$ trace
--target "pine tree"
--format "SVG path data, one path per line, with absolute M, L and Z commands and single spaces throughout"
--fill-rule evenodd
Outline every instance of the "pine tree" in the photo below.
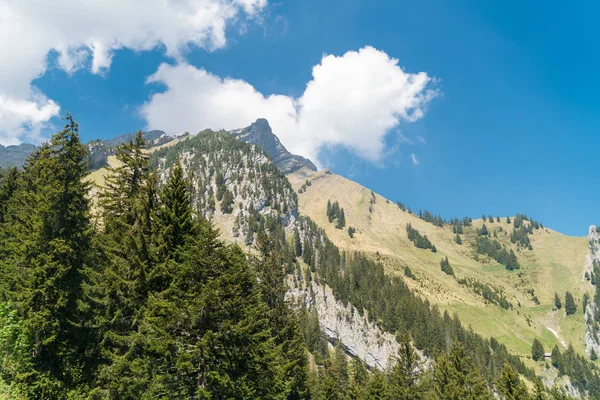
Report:
M 80 316 L 77 304 L 81 291 L 82 272 L 89 258 L 91 246 L 91 227 L 89 217 L 88 185 L 83 179 L 87 173 L 85 147 L 80 143 L 77 123 L 67 113 L 65 129 L 53 136 L 49 144 L 42 145 L 28 160 L 18 184 L 8 190 L 13 192 L 7 200 L 3 217 L 7 224 L 7 239 L 4 244 L 8 255 L 4 262 L 2 285 L 11 289 L 4 291 L 3 296 L 18 306 L 18 313 L 23 321 L 23 327 L 31 341 L 31 369 L 24 375 L 17 377 L 17 382 L 26 397 L 34 398 L 47 397 L 60 397 L 62 391 L 81 382 L 81 372 L 77 366 L 82 361 L 80 351 L 86 344 L 79 341 Z
M 296 258 L 302 256 L 302 242 L 299 231 L 296 227 L 294 230 L 294 244 Z
M 438 357 L 434 370 L 434 398 L 439 399 L 450 399 L 454 400 L 465 399 L 473 400 L 480 399 L 493 399 L 486 385 L 484 380 L 470 358 L 465 352 L 464 347 L 460 344 L 455 344 L 448 355 L 444 354 Z
M 532 347 L 532 357 L 535 361 L 539 361 L 543 360 L 545 352 L 545 351 L 541 342 L 536 338 L 533 342 Z
M 354 357 L 351 362 L 350 365 L 351 378 L 347 396 L 349 400 L 361 400 L 365 399 L 366 393 L 366 388 L 368 384 L 369 380 L 369 375 L 367 370 L 364 364 L 359 357 Z
M 547 400 L 546 391 L 544 385 L 541 380 L 542 379 L 536 379 L 534 386 L 534 393 L 532 399 L 533 400 Z
M 345 217 L 344 210 L 345 209 L 341 208 L 338 213 L 337 215 L 337 219 L 336 228 L 338 229 L 342 229 L 344 226 L 345 228 Z
M 100 353 L 105 355 L 99 359 L 104 361 L 99 368 L 96 390 L 104 396 L 139 397 L 140 388 L 149 384 L 152 376 L 149 372 L 152 368 L 147 357 L 133 355 L 147 342 L 140 326 L 150 290 L 162 290 L 168 286 L 171 278 L 169 270 L 172 264 L 168 259 L 167 239 L 157 240 L 164 251 L 159 252 L 154 245 L 155 228 L 151 215 L 157 201 L 155 183 L 149 171 L 148 156 L 144 151 L 146 143 L 140 130 L 133 141 L 120 145 L 115 156 L 120 163 L 118 167 L 109 167 L 106 185 L 100 193 L 98 202 L 101 210 L 102 231 L 98 233 L 96 241 L 99 253 L 97 262 L 103 269 L 89 268 L 86 272 L 89 281 L 86 291 L 87 307 L 95 311 L 97 331 L 101 344 Z M 168 228 L 162 227 L 163 234 Z M 156 259 L 161 254 L 162 260 Z
M 570 315 L 574 314 L 577 310 L 577 306 L 572 295 L 568 290 L 565 295 L 565 307 L 566 315 Z
M 555 293 L 554 298 L 555 307 L 560 310 L 562 307 L 561 299 L 557 293 Z
M 420 377 L 422 373 L 421 364 L 419 357 L 413 348 L 408 333 L 405 333 L 400 336 L 398 356 L 390 377 L 390 394 L 394 398 L 410 400 L 423 398 L 423 389 L 420 384 Z
M 164 259 L 173 257 L 177 249 L 185 244 L 186 238 L 195 234 L 196 226 L 192 219 L 192 209 L 190 196 L 188 192 L 188 183 L 183 174 L 183 170 L 179 161 L 172 168 L 169 178 L 160 193 L 160 206 L 155 214 L 155 230 L 159 241 L 159 251 Z
M 328 200 L 327 205 L 327 209 L 326 213 L 328 217 L 329 222 L 331 223 L 333 220 L 334 216 L 332 210 L 332 205 L 330 200 Z
M 459 235 L 457 234 L 455 238 L 455 242 L 460 245 L 462 245 L 462 241 Z
M 384 374 L 376 369 L 373 373 L 368 385 L 367 385 L 365 398 L 371 400 L 389 400 L 389 392 L 387 383 Z
M 517 371 L 508 364 L 505 364 L 500 377 L 497 383 L 498 390 L 505 400 L 525 400 L 529 398 L 529 394 L 524 384 L 520 379 Z
M 16 167 L 12 167 L 8 172 L 4 180 L 0 185 L 0 224 L 6 221 L 5 215 L 7 211 L 8 203 L 10 199 L 18 188 L 18 181 L 20 173 Z
M 481 236 L 487 236 L 489 232 L 485 224 L 483 224 L 481 229 L 478 230 L 478 234 Z
M 552 350 L 551 354 L 551 358 L 552 364 L 555 368 L 559 368 L 559 367 L 561 364 L 562 359 L 560 351 L 557 345 L 555 345 Z

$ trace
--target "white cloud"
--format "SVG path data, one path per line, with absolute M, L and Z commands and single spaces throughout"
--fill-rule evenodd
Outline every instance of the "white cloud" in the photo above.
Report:
M 427 144 L 427 143 L 426 139 L 422 136 L 418 135 L 420 136 L 417 136 L 418 139 L 421 143 L 426 144 Z
M 224 47 L 227 42 L 225 33 L 227 25 L 242 18 L 255 17 L 266 5 L 268 0 L 60 0 L 50 1 L 28 0 L 0 0 L 0 56 L 2 63 L 0 70 L 0 143 L 15 143 L 25 139 L 35 139 L 48 120 L 59 113 L 59 105 L 37 92 L 31 85 L 32 80 L 44 74 L 47 68 L 47 56 L 52 49 L 58 52 L 58 66 L 70 73 L 89 65 L 92 73 L 102 73 L 109 69 L 114 50 L 122 48 L 144 51 L 163 45 L 168 55 L 182 61 L 184 53 L 192 46 L 202 47 L 211 50 Z
M 194 132 L 204 128 L 221 129 L 232 129 L 246 126 L 259 117 L 267 118 L 275 132 L 290 151 L 310 158 L 318 162 L 318 151 L 324 146 L 345 146 L 363 158 L 378 163 L 384 155 L 384 140 L 388 132 L 399 125 L 402 121 L 413 122 L 423 117 L 428 103 L 438 93 L 431 88 L 432 79 L 424 72 L 412 74 L 402 70 L 397 59 L 391 58 L 385 53 L 369 46 L 356 51 L 350 51 L 342 56 L 325 55 L 319 64 L 313 67 L 312 80 L 308 83 L 302 96 L 298 99 L 282 95 L 265 96 L 245 81 L 228 78 L 221 78 L 184 63 L 174 65 L 162 64 L 156 73 L 149 78 L 147 82 L 158 82 L 167 86 L 166 92 L 155 94 L 140 110 L 149 127 L 175 132 L 186 131 Z
M 419 163 L 419 161 L 414 153 L 411 153 L 410 157 L 412 162 L 413 162 L 414 165 L 418 165 Z

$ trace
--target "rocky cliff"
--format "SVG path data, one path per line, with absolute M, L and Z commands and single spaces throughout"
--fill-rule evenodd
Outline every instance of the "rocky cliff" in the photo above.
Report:
M 586 353 L 589 355 L 593 354 L 600 355 L 600 345 L 599 328 L 596 321 L 596 316 L 599 311 L 597 305 L 591 300 L 589 300 L 586 305 L 584 314 L 585 328 L 584 340 Z M 600 236 L 595 225 L 589 227 L 588 236 L 589 250 L 585 260 L 585 270 L 582 279 L 585 280 L 585 274 L 592 275 L 594 263 L 600 262 Z
M 317 167 L 309 160 L 301 156 L 291 154 L 280 141 L 273 132 L 267 120 L 261 118 L 246 128 L 235 130 L 231 132 L 234 137 L 239 140 L 247 143 L 257 145 L 267 153 L 277 167 L 285 174 L 291 173 L 304 167 L 317 172 Z
M 315 307 L 319 317 L 319 323 L 330 341 L 341 341 L 349 356 L 358 357 L 370 367 L 376 367 L 383 370 L 392 364 L 398 352 L 398 344 L 393 335 L 383 331 L 374 324 L 368 321 L 366 314 L 360 315 L 357 309 L 350 304 L 345 305 L 340 301 L 336 300 L 329 286 L 320 285 L 313 281 L 309 283 L 307 287 L 290 288 L 287 295 L 290 300 L 303 305 L 308 308 Z

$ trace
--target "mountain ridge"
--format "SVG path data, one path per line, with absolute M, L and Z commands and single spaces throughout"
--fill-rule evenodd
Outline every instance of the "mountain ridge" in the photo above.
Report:
M 237 139 L 244 142 L 257 145 L 263 149 L 271 158 L 276 166 L 285 174 L 294 172 L 304 167 L 312 171 L 317 171 L 317 168 L 313 162 L 301 156 L 290 153 L 281 142 L 277 136 L 273 132 L 267 120 L 263 118 L 259 118 L 248 127 L 231 131 L 231 134 Z

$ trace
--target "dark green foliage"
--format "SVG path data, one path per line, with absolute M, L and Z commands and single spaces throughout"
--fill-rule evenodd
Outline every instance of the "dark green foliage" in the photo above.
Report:
M 554 302 L 556 309 L 561 309 L 562 307 L 562 303 L 560 298 L 558 294 L 556 293 L 555 292 L 554 298 Z
M 417 248 L 428 249 L 433 249 L 433 245 L 429 240 L 426 235 L 422 236 L 418 231 L 414 229 L 409 222 L 406 227 L 408 239 L 414 243 Z
M 522 224 L 518 229 L 513 227 L 513 231 L 510 237 L 511 242 L 516 244 L 517 242 L 521 246 L 531 249 L 531 243 L 528 234 L 531 233 L 528 229 L 531 225 L 526 226 Z
M 489 224 L 490 223 L 494 223 L 494 217 L 490 214 L 488 217 Z
M 562 363 L 561 362 L 561 354 L 559 350 L 557 345 L 555 345 L 552 350 L 551 354 L 551 358 L 552 364 L 555 368 L 559 368 Z
M 485 237 L 478 237 L 476 243 L 476 251 L 481 254 L 485 254 L 491 257 L 501 264 L 502 264 L 509 270 L 519 269 L 520 266 L 513 250 L 508 251 L 496 240 Z
M 526 387 L 519 377 L 518 372 L 514 368 L 507 364 L 505 364 L 500 378 L 497 383 L 498 390 L 505 400 L 525 400 L 529 398 L 529 395 Z
M 366 392 L 365 399 L 374 400 L 389 400 L 390 396 L 388 384 L 383 373 L 377 370 L 375 370 L 366 388 Z
M 416 280 L 416 276 L 415 276 L 410 268 L 411 267 L 405 266 L 404 269 L 404 276 L 411 279 Z
M 577 310 L 577 306 L 572 295 L 568 290 L 565 295 L 565 309 L 566 315 L 570 315 L 574 314 Z
M 427 222 L 429 222 L 437 226 L 441 227 L 446 223 L 445 219 L 441 217 L 441 215 L 436 216 L 431 213 L 427 210 L 421 211 L 420 209 L 419 213 L 419 217 Z
M 520 228 L 523 224 L 523 219 L 524 219 L 522 215 L 521 214 L 517 214 L 513 222 L 514 228 L 516 229 Z
M 354 233 L 355 235 L 356 229 L 354 227 L 350 226 L 348 229 L 348 234 L 350 238 L 354 238 Z
M 224 192 L 221 202 L 220 208 L 222 213 L 225 214 L 231 214 L 233 211 L 233 206 L 234 200 L 233 195 L 227 188 Z
M 294 238 L 293 236 L 295 253 L 296 257 L 298 257 L 302 256 L 302 241 L 298 229 L 294 229 Z
M 597 373 L 595 365 L 584 357 L 576 353 L 571 345 L 565 351 L 561 353 L 557 345 L 552 349 L 552 365 L 558 369 L 560 375 L 568 375 L 573 385 L 578 388 L 588 391 L 590 398 L 595 399 L 600 398 L 600 378 Z
M 435 245 L 432 245 L 431 250 L 434 254 L 435 253 L 437 252 L 437 247 L 436 249 Z
M 533 342 L 532 347 L 532 357 L 535 361 L 539 361 L 543 360 L 545 351 L 543 346 L 541 342 L 536 338 Z
M 336 221 L 336 229 L 342 229 L 344 226 L 345 228 L 345 216 L 343 208 L 341 208 L 337 216 Z
M 502 289 L 498 289 L 486 283 L 480 282 L 474 278 L 468 277 L 466 278 L 462 278 L 457 280 L 458 283 L 465 286 L 470 288 L 477 294 L 483 297 L 486 301 L 490 303 L 495 304 L 505 309 L 513 309 L 513 306 L 508 300 Z
M 342 229 L 345 225 L 345 218 L 344 209 L 340 207 L 338 202 L 331 203 L 328 199 L 327 208 L 327 214 L 329 222 L 336 221 L 336 229 Z
M 494 398 L 488 389 L 485 381 L 479 372 L 471 357 L 467 353 L 462 345 L 456 344 L 451 349 L 448 355 L 442 354 L 438 359 L 433 371 L 434 389 L 434 399 L 450 399 L 454 400 L 465 399 L 471 400 L 482 399 L 490 399 Z
M 29 398 L 40 398 L 45 393 L 46 398 L 56 398 L 62 393 L 82 383 L 82 377 L 78 370 L 82 359 L 82 350 L 86 343 L 81 343 L 78 328 L 81 319 L 77 306 L 83 270 L 89 258 L 91 242 L 91 227 L 89 219 L 88 186 L 83 180 L 87 170 L 85 163 L 85 149 L 79 139 L 77 123 L 67 114 L 65 128 L 52 137 L 51 141 L 38 149 L 27 161 L 23 171 L 5 205 L 2 228 L 6 228 L 0 265 L 2 298 L 14 305 L 16 313 L 7 310 L 4 316 L 18 325 L 19 335 L 24 341 L 24 349 L 29 349 L 28 355 L 23 359 L 23 354 L 8 354 L 7 361 L 23 362 L 22 366 L 3 365 L 3 369 L 17 371 L 22 368 L 28 369 L 9 378 L 9 382 L 17 386 L 20 393 Z
M 403 211 L 407 211 L 407 208 L 406 207 L 402 202 L 398 201 L 396 203 L 399 209 L 401 209 Z
M 423 399 L 426 388 L 424 380 L 422 378 L 423 371 L 419 355 L 415 351 L 411 343 L 410 336 L 405 332 L 400 336 L 399 343 L 399 348 L 397 356 L 396 363 L 393 368 L 390 375 L 389 390 L 392 398 L 411 400 Z
M 168 180 L 161 190 L 160 197 L 160 206 L 156 212 L 154 221 L 156 225 L 154 229 L 161 241 L 158 245 L 160 251 L 165 259 L 175 253 L 178 248 L 184 245 L 187 237 L 194 235 L 197 227 L 192 218 L 192 208 L 190 195 L 188 191 L 188 181 L 184 178 L 182 168 L 180 163 L 176 163 L 172 169 Z
M 507 216 L 506 222 L 507 224 L 511 224 L 511 220 L 509 216 Z
M 483 222 L 487 222 L 487 218 L 485 214 L 483 214 L 482 217 Z
M 0 184 L 0 223 L 5 222 L 5 216 L 8 207 L 8 203 L 10 199 L 18 188 L 19 170 L 15 167 L 13 167 L 4 174 L 2 176 Z
M 460 236 L 460 235 L 457 234 L 455 237 L 455 242 L 460 245 L 462 245 L 462 240 Z
M 480 236 L 487 236 L 489 233 L 487 228 L 485 224 L 484 223 L 480 229 L 477 229 L 477 234 Z
M 448 257 L 442 259 L 440 263 L 441 269 L 445 274 L 450 275 L 454 275 L 454 272 L 448 260 Z

